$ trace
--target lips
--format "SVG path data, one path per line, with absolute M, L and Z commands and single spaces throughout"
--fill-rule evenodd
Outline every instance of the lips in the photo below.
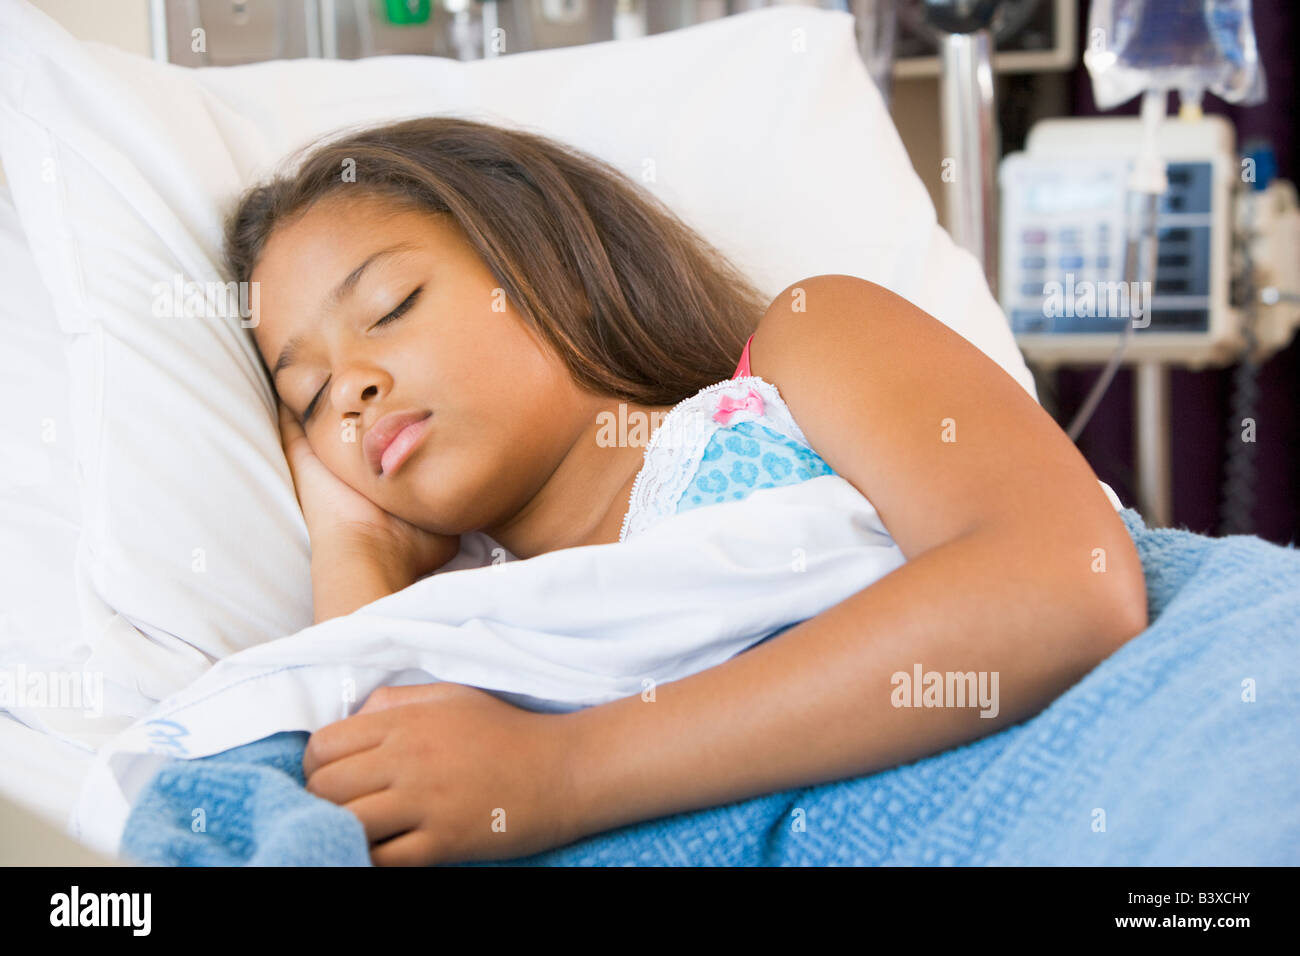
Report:
M 427 410 L 392 413 L 381 418 L 365 432 L 362 443 L 364 456 L 375 475 L 385 474 L 385 460 L 390 472 L 403 460 L 425 429 L 420 423 L 431 416 L 432 412 Z

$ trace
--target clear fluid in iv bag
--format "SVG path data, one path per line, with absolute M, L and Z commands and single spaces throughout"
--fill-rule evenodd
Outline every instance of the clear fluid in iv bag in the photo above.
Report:
M 1184 99 L 1198 100 L 1206 88 L 1228 102 L 1252 104 L 1264 101 L 1266 95 L 1263 73 L 1256 46 L 1250 0 L 1094 0 L 1090 9 L 1088 45 L 1084 59 L 1093 80 L 1094 98 L 1101 109 L 1110 109 L 1149 89 L 1179 89 Z

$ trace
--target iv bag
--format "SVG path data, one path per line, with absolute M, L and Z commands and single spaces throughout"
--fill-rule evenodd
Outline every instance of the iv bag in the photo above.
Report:
M 1255 40 L 1250 0 L 1093 0 L 1090 8 L 1088 42 L 1084 61 L 1091 75 L 1095 102 L 1100 109 L 1110 109 L 1148 90 L 1179 90 L 1181 102 L 1199 105 L 1203 91 L 1208 89 L 1226 101 L 1250 106 L 1266 100 L 1266 84 Z

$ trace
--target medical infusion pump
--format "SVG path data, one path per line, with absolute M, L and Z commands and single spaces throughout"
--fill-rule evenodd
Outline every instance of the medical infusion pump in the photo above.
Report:
M 1300 273 L 1300 217 L 1292 184 L 1275 179 L 1266 190 L 1254 192 L 1250 166 L 1236 155 L 1234 128 L 1219 115 L 1190 120 L 1168 117 L 1158 127 L 1157 148 L 1166 165 L 1168 189 L 1158 202 L 1156 274 L 1147 288 L 1136 288 L 1126 281 L 1124 265 L 1128 174 L 1141 145 L 1142 127 L 1138 117 L 1071 118 L 1043 120 L 1032 128 L 1023 151 L 1006 155 L 1000 166 L 1001 211 L 999 292 L 1002 306 L 1025 358 L 1045 365 L 1106 362 L 1127 322 L 1133 320 L 1135 333 L 1125 352 L 1125 362 L 1164 361 L 1195 367 L 1227 364 L 1243 351 L 1241 302 L 1233 302 L 1234 244 L 1247 211 L 1256 287 L 1273 284 L 1293 293 Z M 1261 350 L 1271 352 L 1286 345 L 1300 316 L 1300 309 L 1284 301 L 1273 306 L 1257 305 L 1255 332 Z

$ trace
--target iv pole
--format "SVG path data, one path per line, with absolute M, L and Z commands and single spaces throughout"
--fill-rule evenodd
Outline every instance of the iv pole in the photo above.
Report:
M 973 253 L 980 263 L 995 300 L 998 296 L 998 235 L 995 169 L 1001 152 L 994 106 L 991 23 L 1003 0 L 924 0 L 925 21 L 939 33 L 941 64 L 941 108 L 942 140 L 945 160 L 951 160 L 954 179 L 947 183 L 946 226 L 955 243 Z
M 994 171 L 1000 152 L 996 120 L 991 59 L 993 43 L 990 27 L 1002 0 L 923 0 L 925 21 L 940 33 L 942 138 L 945 158 L 953 161 L 955 178 L 949 185 L 945 224 L 957 244 L 973 253 L 981 263 L 991 292 L 998 297 L 998 229 Z M 1134 369 L 1138 494 L 1143 514 L 1152 526 L 1167 527 L 1171 519 L 1170 372 L 1165 362 L 1139 362 Z M 1126 271 L 1131 279 L 1140 263 L 1144 278 L 1153 281 L 1154 236 L 1142 236 L 1140 243 L 1135 236 Z M 1155 107 L 1154 100 L 1146 106 L 1149 113 Z M 1157 121 L 1153 114 L 1149 131 Z

